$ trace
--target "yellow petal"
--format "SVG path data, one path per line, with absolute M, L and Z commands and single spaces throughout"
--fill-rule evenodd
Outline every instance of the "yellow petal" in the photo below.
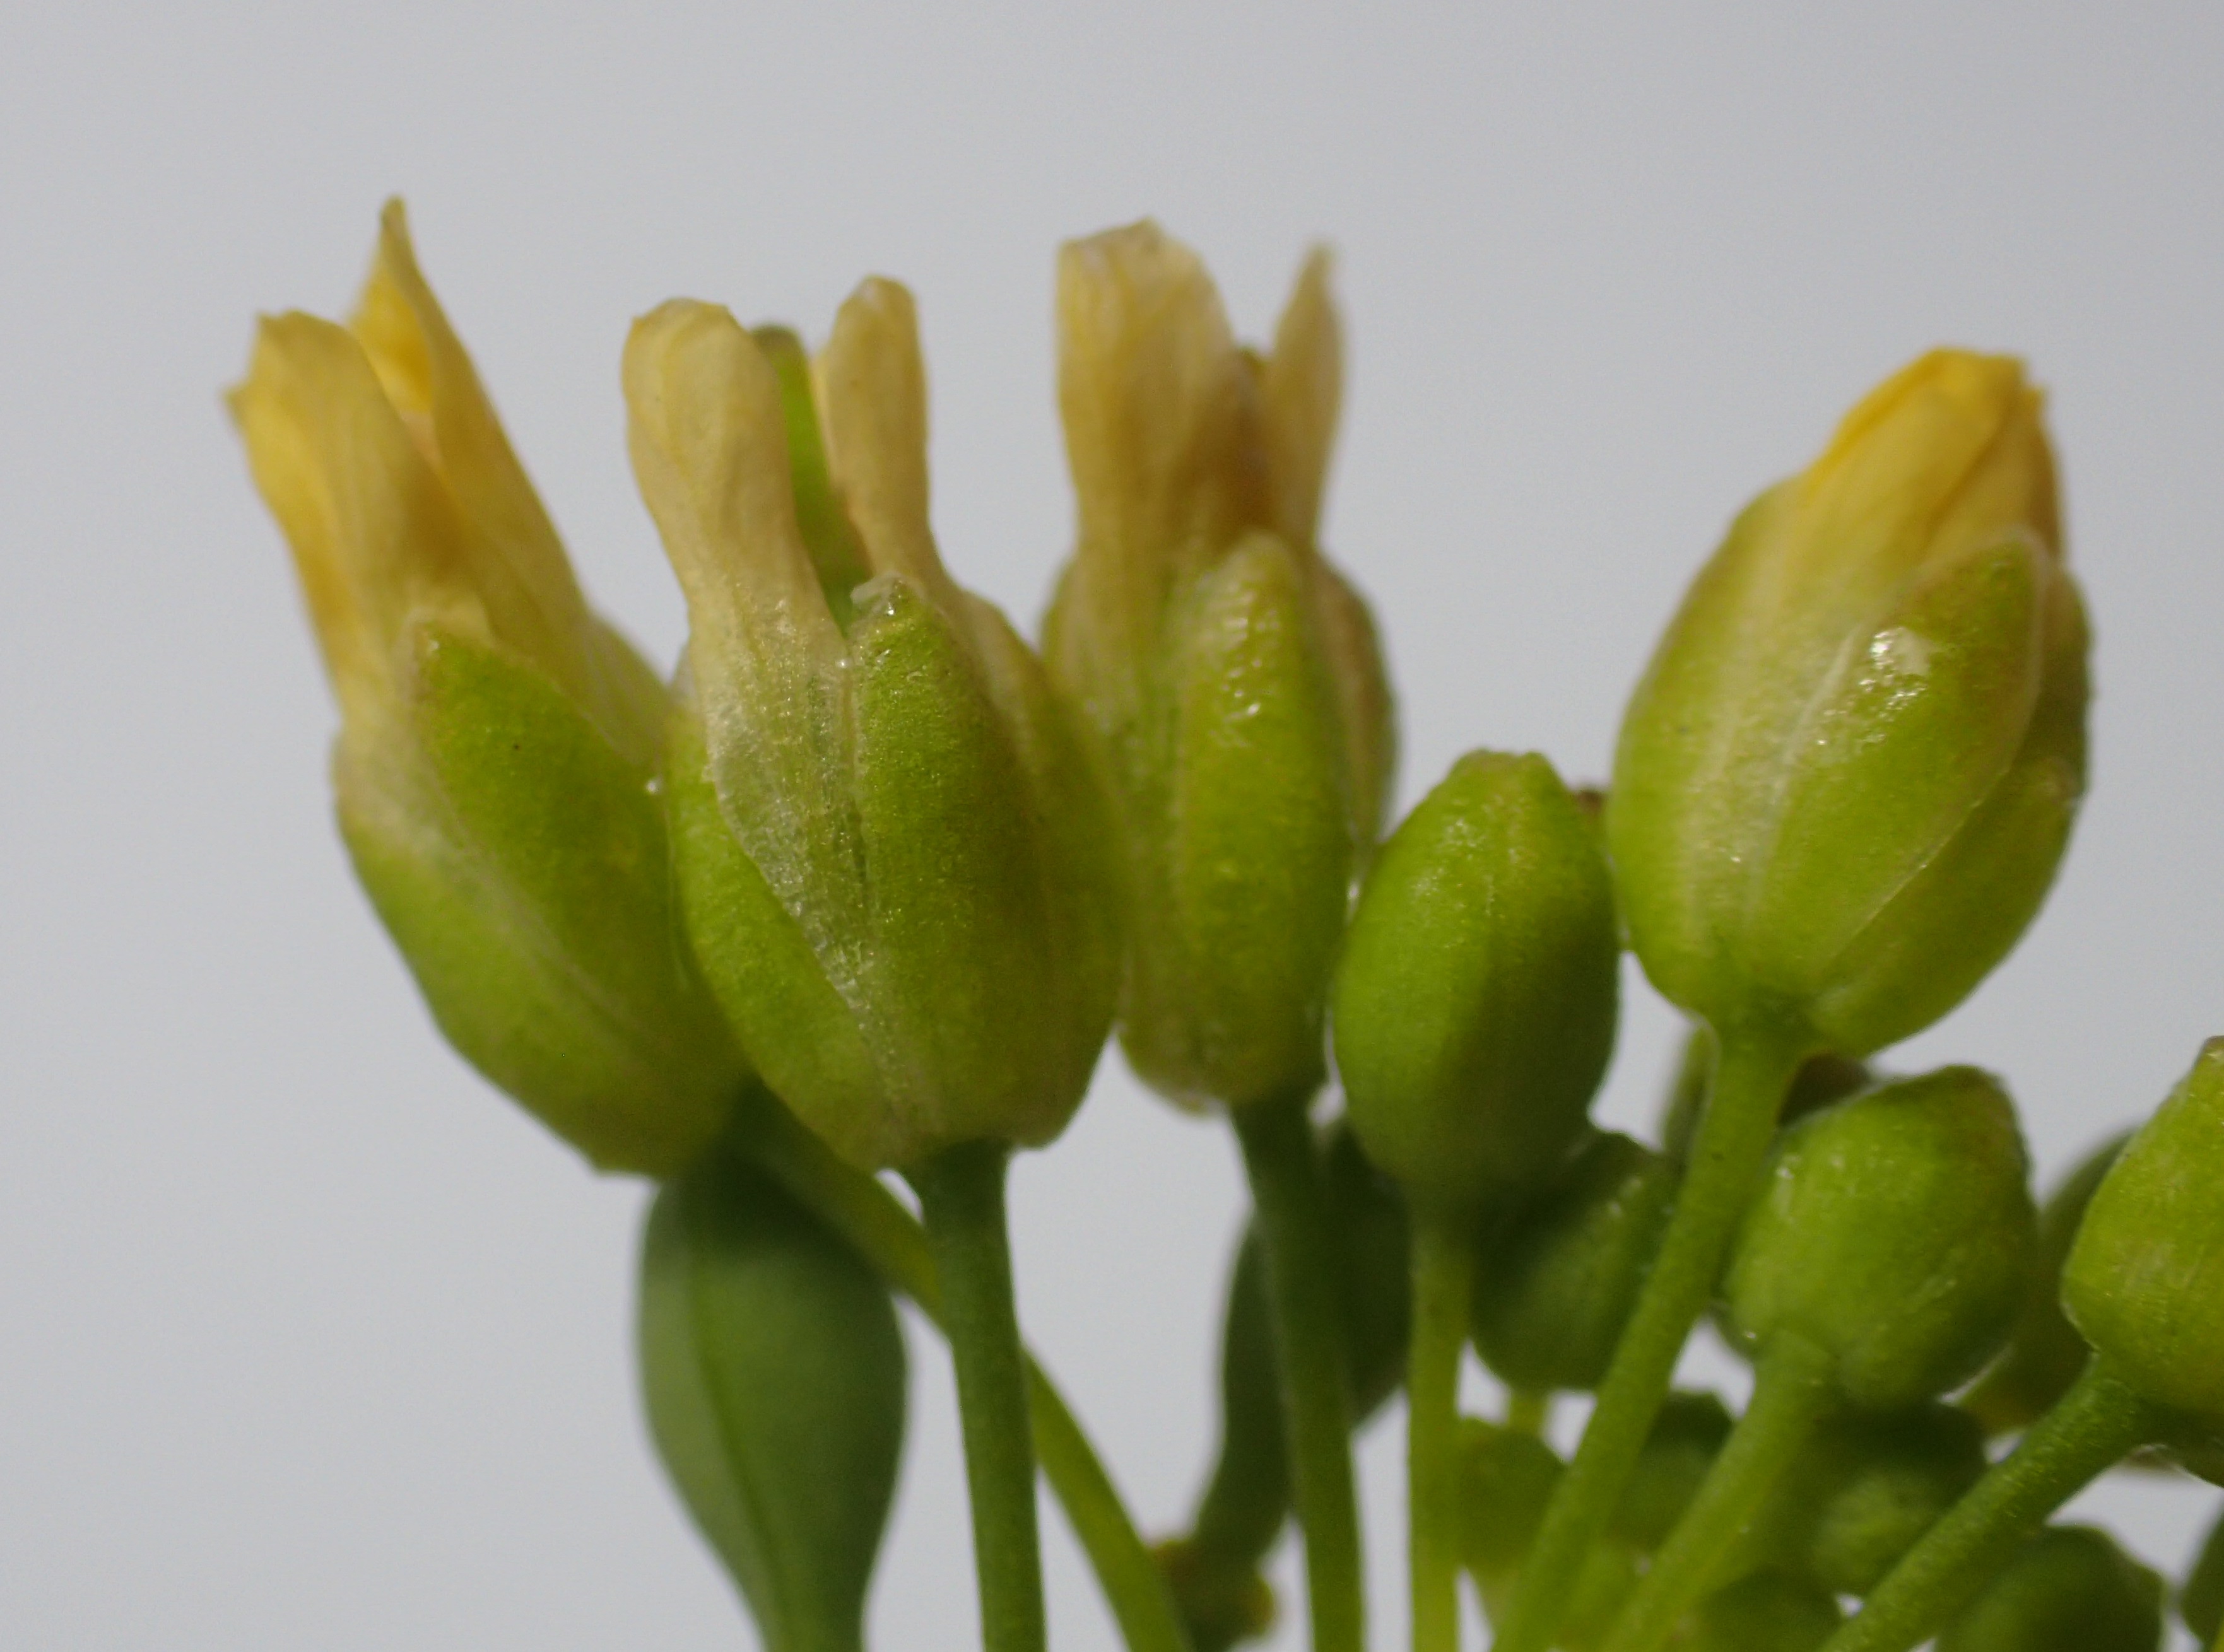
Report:
M 325 657 L 349 723 L 359 728 L 380 717 L 395 697 L 395 646 L 413 616 L 435 616 L 463 635 L 486 637 L 488 620 L 467 576 L 470 537 L 445 489 L 412 440 L 356 340 L 344 328 L 305 314 L 290 313 L 262 322 L 247 378 L 230 396 L 256 483 L 289 542 Z
M 1331 260 L 1325 248 L 1311 252 L 1278 325 L 1273 350 L 1264 364 L 1260 392 L 1276 532 L 1294 546 L 1316 546 L 1325 478 L 1340 411 L 1343 383 L 1343 331 L 1330 287 Z
M 488 605 L 490 621 L 503 641 L 536 664 L 606 727 L 621 721 L 613 701 L 621 690 L 608 681 L 589 611 L 555 530 L 511 447 L 476 370 L 418 267 L 401 202 L 386 205 L 373 268 L 351 325 L 389 398 L 474 528 L 471 579 Z
M 1197 255 L 1147 222 L 1066 244 L 1059 263 L 1060 403 L 1078 504 L 1082 556 L 1109 555 L 1121 562 L 1132 605 L 1154 620 L 1158 599 L 1173 583 L 1218 558 L 1245 527 L 1266 519 L 1254 379 L 1234 343 L 1217 292 Z
M 841 307 L 831 338 L 815 366 L 832 478 L 875 574 L 904 574 L 953 621 L 959 620 L 964 608 L 938 554 L 929 523 L 926 391 L 913 300 L 900 284 L 876 278 L 866 281 Z

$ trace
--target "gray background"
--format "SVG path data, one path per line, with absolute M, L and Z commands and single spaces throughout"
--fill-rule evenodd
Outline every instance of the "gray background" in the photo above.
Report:
M 333 716 L 281 551 L 218 407 L 259 309 L 348 306 L 386 192 L 408 196 L 424 256 L 601 604 L 668 662 L 683 617 L 623 461 L 616 361 L 628 318 L 676 292 L 818 331 L 862 274 L 895 274 L 919 293 L 932 369 L 938 528 L 956 572 L 1032 624 L 1071 527 L 1052 403 L 1049 296 L 1055 243 L 1148 211 L 1205 254 L 1242 329 L 1263 333 L 1309 241 L 1336 243 L 1354 354 L 1330 538 L 1386 623 L 1403 711 L 1408 802 L 1469 745 L 1543 748 L 1576 778 L 1604 772 L 1621 699 L 1684 581 L 1744 498 L 1810 456 L 1856 394 L 1937 341 L 2023 351 L 2053 394 L 2075 555 L 2099 622 L 2096 786 L 2052 904 L 2026 944 L 1966 1008 L 1892 1058 L 1904 1067 L 1967 1058 L 2008 1074 L 2047 1171 L 2151 1106 L 2224 1018 L 2224 662 L 2217 476 L 2224 457 L 2220 15 L 2214 7 L 946 7 L 395 4 L 10 7 L 0 40 L 0 1644 L 20 1649 L 712 1648 L 749 1644 L 731 1598 L 658 1479 L 635 1410 L 626 1347 L 639 1186 L 596 1179 L 445 1051 L 349 877 L 329 822 L 323 766 Z M 1209 1351 L 1240 1193 L 1225 1132 L 1172 1115 L 1110 1062 L 1070 1136 L 1015 1172 L 1023 1315 L 1153 1529 L 1183 1517 L 1210 1439 Z M 964 1645 L 974 1611 L 945 1359 L 914 1335 L 914 1428 L 873 1619 L 882 1648 Z M 1399 1428 L 1386 1419 L 1363 1453 L 1378 1645 L 1403 1637 Z M 1669 1056 L 1671 1022 L 1635 980 L 1605 1114 L 1642 1121 Z M 2175 1569 L 2214 1495 L 2103 1492 L 2151 1559 Z M 1068 1649 L 1114 1639 L 1056 1515 L 1049 1518 L 1054 1632 Z

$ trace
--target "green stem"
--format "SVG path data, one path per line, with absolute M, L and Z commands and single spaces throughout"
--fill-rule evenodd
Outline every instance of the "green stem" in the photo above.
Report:
M 1314 1652 L 1362 1652 L 1364 1636 L 1363 1575 L 1349 1438 L 1343 1350 L 1330 1211 L 1317 1167 L 1304 1094 L 1232 1110 L 1255 1203 L 1282 1382 L 1296 1508 L 1304 1535 Z
M 971 1509 L 984 1652 L 1046 1652 L 1046 1630 L 1037 1524 L 1027 1371 L 1016 1319 L 1003 1194 L 1008 1149 L 1001 1142 L 976 1141 L 945 1149 L 912 1173 L 943 1291 L 945 1327 L 955 1366 Z
M 2221 1625 L 2210 1649 L 2210 1652 L 2224 1652 L 2224 1625 Z
M 1190 1643 L 1159 1570 L 1093 1447 L 1048 1377 L 1032 1359 L 1028 1363 L 1031 1424 L 1035 1452 L 1096 1577 L 1130 1652 L 1191 1652 Z M 880 1181 L 846 1164 L 779 1104 L 761 1097 L 745 1126 L 749 1149 L 785 1188 L 835 1227 L 893 1288 L 910 1297 L 938 1327 L 942 1324 L 942 1297 L 926 1238 L 918 1222 Z
M 1759 1363 L 1751 1401 L 1684 1513 L 1620 1612 L 1604 1644 L 1604 1652 L 1658 1652 L 1691 1609 L 1719 1579 L 1719 1566 L 1807 1440 L 1835 1397 L 1831 1378 L 1835 1364 L 1823 1351 L 1797 1334 L 1779 1334 L 1768 1343 Z
M 1412 1215 L 1412 1313 L 1408 1369 L 1408 1479 L 1413 1652 L 1459 1652 L 1458 1380 L 1470 1317 L 1475 1264 L 1475 1224 L 1470 1212 L 1415 1207 Z
M 1494 1652 L 1547 1652 L 1584 1563 L 1612 1516 L 1670 1384 L 1678 1356 L 1713 1288 L 1733 1231 L 1758 1182 L 1783 1096 L 1805 1052 L 1804 1042 L 1777 1027 L 1725 1031 L 1712 1088 L 1661 1246 L 1615 1353 L 1574 1460 L 1557 1484 L 1521 1577 Z
M 2096 1356 L 2071 1390 L 2028 1430 L 2014 1453 L 1996 1466 L 1911 1549 L 1867 1599 L 1861 1611 L 1827 1643 L 1823 1652 L 1910 1652 L 1968 1602 L 2019 1543 L 2065 1501 L 2136 1447 L 2154 1441 L 2164 1432 L 2161 1415 L 2112 1374 Z

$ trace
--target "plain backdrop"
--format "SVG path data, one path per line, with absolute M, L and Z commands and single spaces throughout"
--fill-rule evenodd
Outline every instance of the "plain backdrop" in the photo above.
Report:
M 2224 526 L 2223 14 L 2210 5 L 1557 6 L 620 4 L 40 5 L 0 21 L 0 1646 L 86 1649 L 746 1648 L 753 1633 L 659 1477 L 636 1411 L 628 1344 L 640 1185 L 598 1178 L 447 1053 L 350 877 L 330 822 L 324 766 L 334 717 L 283 554 L 219 407 L 260 310 L 348 306 L 388 192 L 408 198 L 423 256 L 601 606 L 667 664 L 684 617 L 624 462 L 616 364 L 629 318 L 678 293 L 818 334 L 859 277 L 895 274 L 918 293 L 932 368 L 937 527 L 953 570 L 1032 627 L 1071 528 L 1052 399 L 1052 263 L 1060 239 L 1152 213 L 1209 259 L 1241 330 L 1262 336 L 1308 243 L 1334 244 L 1352 355 L 1328 538 L 1386 626 L 1401 706 L 1407 804 L 1469 746 L 1543 749 L 1573 779 L 1603 776 L 1623 698 L 1684 583 L 1744 499 L 1812 455 L 1854 397 L 1940 341 L 2022 352 L 2051 394 L 2074 553 L 2098 623 L 2094 786 L 2054 898 L 2025 945 L 1962 1011 L 1888 1058 L 1900 1069 L 1968 1059 L 2008 1075 L 2045 1175 L 2151 1106 L 2224 1018 Z M 1146 1098 L 1112 1057 L 1070 1135 L 1014 1171 L 1022 1315 L 1153 1532 L 1185 1519 L 1212 1442 L 1211 1364 L 1223 1270 L 1242 1201 L 1226 1131 Z M 975 1612 L 945 1356 L 913 1325 L 913 1424 L 871 1624 L 884 1649 L 970 1644 Z M 1400 1425 L 1386 1416 L 1362 1450 L 1376 1645 L 1403 1640 Z M 1603 1116 L 1641 1126 L 1670 1062 L 1675 1024 L 1634 974 Z M 2175 1573 L 2216 1495 L 2147 1483 L 2096 1494 L 2146 1558 Z M 1074 1652 L 1115 1639 L 1056 1511 L 1046 1514 L 1055 1640 Z

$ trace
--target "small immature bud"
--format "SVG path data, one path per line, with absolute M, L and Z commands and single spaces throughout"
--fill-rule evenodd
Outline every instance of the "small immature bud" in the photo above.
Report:
M 1785 1573 L 1766 1571 L 1749 1575 L 1720 1590 L 1702 1602 L 1670 1643 L 1679 1652 L 1813 1652 L 1825 1644 L 1844 1619 L 1835 1597 L 1808 1579 Z
M 1307 264 L 1267 355 L 1237 347 L 1210 280 L 1194 254 L 1145 223 L 1067 245 L 1059 264 L 1060 404 L 1078 507 L 1077 545 L 1046 625 L 1046 663 L 1077 706 L 1112 787 L 1128 950 L 1120 1015 L 1122 1044 L 1143 1079 L 1178 1102 L 1245 1105 L 1309 1088 L 1321 1078 L 1323 1007 L 1354 875 L 1378 833 L 1393 759 L 1389 696 L 1366 606 L 1318 550 L 1319 511 L 1341 392 L 1341 337 L 1321 256 Z
M 2120 1378 L 2149 1401 L 2184 1413 L 2212 1427 L 2224 1426 L 2224 1037 L 2208 1041 L 2186 1077 L 2123 1150 L 2094 1194 L 2063 1271 L 2063 1301 L 2072 1323 Z
M 1533 1540 L 1545 1505 L 1564 1466 L 1550 1447 L 1532 1434 L 1472 1418 L 1461 1419 L 1461 1538 L 1463 1561 L 1484 1589 L 1496 1593 L 1517 1571 Z
M 1474 1332 L 1476 1348 L 1489 1368 L 1517 1390 L 1591 1390 L 1602 1379 L 1665 1228 L 1678 1179 L 1670 1161 L 1624 1135 L 1600 1132 L 1556 1172 L 1547 1188 L 1507 1218 L 1488 1242 L 1477 1268 Z
M 665 1176 L 690 1163 L 723 1126 L 746 1069 L 676 932 L 660 778 L 666 694 L 653 673 L 585 604 L 563 549 L 462 347 L 418 268 L 399 202 L 383 216 L 378 255 L 357 314 L 347 328 L 297 313 L 264 321 L 248 377 L 231 399 L 257 483 L 289 541 L 343 716 L 332 764 L 340 826 L 357 872 L 445 1036 L 467 1059 L 599 1166 Z
M 1583 1135 L 1587 1109 L 1613 1046 L 1619 962 L 1610 880 L 1602 860 L 1565 788 L 1543 757 L 1476 753 L 1462 759 L 1385 844 L 1368 879 L 1334 979 L 1333 1040 L 1351 1121 L 1369 1156 L 1412 1195 L 1452 1206 L 1472 1206 L 1532 1184 L 1551 1170 Z
M 833 1148 L 860 1168 L 911 1167 L 948 1145 L 983 1138 L 1039 1145 L 1059 1132 L 1086 1088 L 1109 1022 L 1119 967 L 1105 877 L 1102 796 L 1039 665 L 996 611 L 951 581 L 927 526 L 926 392 L 911 299 L 894 283 L 869 281 L 844 305 L 816 377 L 823 390 L 826 477 L 813 470 L 814 444 L 787 433 L 807 426 L 787 345 L 773 334 L 771 354 L 721 309 L 675 301 L 635 324 L 624 363 L 634 466 L 690 604 L 687 686 L 672 735 L 673 800 L 681 893 L 697 951 L 743 1047 L 775 1091 Z M 872 577 L 842 591 L 860 555 Z
M 2061 1308 L 2063 1270 L 2093 1195 L 2130 1138 L 2127 1132 L 2106 1142 L 2069 1174 L 2048 1199 L 2040 1214 L 2038 1249 L 2031 1282 L 2003 1356 L 1962 1403 L 1994 1435 L 2016 1431 L 2038 1419 L 2067 1392 L 2090 1359 L 2090 1349 Z
M 1720 1399 L 1709 1392 L 1676 1391 L 1670 1394 L 1656 1417 L 1608 1529 L 1611 1535 L 1641 1553 L 1651 1554 L 1660 1547 L 1682 1517 L 1733 1429 L 1734 1422 Z
M 1981 1478 L 1987 1466 L 1981 1429 L 1967 1411 L 1934 1403 L 1902 1411 L 1840 1414 L 1823 1422 L 1750 1526 L 1757 1552 L 1835 1594 L 1861 1596 L 1873 1589 L 1913 1543 Z
M 1981 1595 L 1938 1636 L 1937 1652 L 2156 1652 L 2162 1646 L 2164 1591 L 2160 1577 L 2127 1555 L 2106 1533 L 2088 1527 L 2051 1527 L 2024 1544 Z
M 770 1652 L 860 1652 L 866 1593 L 894 1492 L 905 1420 L 906 1364 L 903 1346 L 889 1293 L 872 1271 L 763 1172 L 723 1148 L 663 1189 L 652 1209 L 642 1254 L 639 1336 L 642 1388 L 653 1438 L 693 1517 L 745 1596 Z
M 1857 1056 L 1918 1031 L 1957 1004 L 2008 950 L 2034 913 L 2054 873 L 2084 781 L 2087 632 L 2081 602 L 2063 563 L 2052 461 L 2035 392 L 2014 361 L 1942 350 L 1920 359 L 1866 398 L 1810 470 L 1770 490 L 1746 511 L 1691 589 L 1631 702 L 1609 795 L 1608 832 L 1633 946 L 1665 996 L 1719 1027 L 1755 1015 L 1795 1022 L 1825 1048 Z
M 1947 1390 L 1974 1372 L 1996 1349 L 2021 1298 L 2034 1244 L 2035 1214 L 2027 1188 L 2027 1161 L 2008 1098 L 1986 1074 L 1952 1067 L 1924 1077 L 1899 1081 L 1823 1110 L 1783 1132 L 1773 1151 L 1764 1189 L 1738 1232 L 1723 1288 L 1728 1327 L 1737 1342 L 1757 1352 L 1779 1333 L 1792 1332 L 1832 1357 L 1838 1394 L 1854 1406 L 1881 1410 L 1911 1405 Z

